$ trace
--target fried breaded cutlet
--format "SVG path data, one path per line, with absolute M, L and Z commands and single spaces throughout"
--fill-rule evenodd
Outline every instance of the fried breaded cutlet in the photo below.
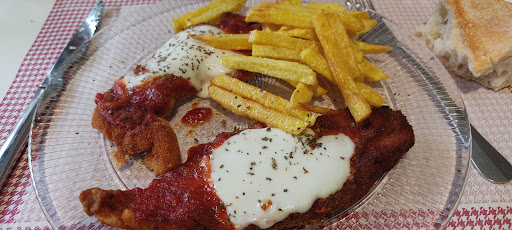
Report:
M 80 198 L 85 212 L 89 215 L 95 215 L 99 221 L 105 224 L 126 229 L 234 229 L 227 215 L 225 205 L 215 193 L 213 182 L 210 178 L 209 156 L 214 148 L 219 147 L 225 140 L 241 131 L 229 133 L 220 133 L 214 142 L 200 145 L 191 148 L 186 162 L 168 171 L 162 178 L 156 179 L 145 189 L 138 188 L 126 191 L 114 190 L 103 190 L 99 188 L 87 189 L 81 193 Z M 309 210 L 303 213 L 293 213 L 281 221 L 272 226 L 271 229 L 295 229 L 323 221 L 343 211 L 361 199 L 383 175 L 394 167 L 405 153 L 414 145 L 414 134 L 411 126 L 404 115 L 399 111 L 394 111 L 387 107 L 373 108 L 371 116 L 366 120 L 360 123 L 355 123 L 348 109 L 340 110 L 333 114 L 320 116 L 312 129 L 317 137 L 334 133 L 342 133 L 349 137 L 355 144 L 355 151 L 350 160 L 350 175 L 341 189 L 325 198 L 317 199 Z M 254 225 L 249 225 L 247 229 L 259 229 Z
M 94 110 L 91 125 L 116 145 L 117 150 L 111 153 L 118 167 L 126 162 L 131 154 L 144 153 L 144 165 L 156 174 L 161 175 L 181 162 L 177 137 L 169 123 L 164 118 L 172 113 L 175 103 L 181 99 L 196 94 L 197 90 L 186 79 L 170 74 L 160 76 L 128 90 L 121 79 L 115 82 L 112 88 L 102 94 L 97 94 L 95 101 L 98 107 Z M 245 81 L 254 77 L 255 73 L 240 70 L 232 71 L 232 77 Z
M 130 154 L 145 153 L 144 164 L 157 175 L 163 174 L 176 165 L 181 163 L 178 142 L 175 134 L 168 121 L 163 118 L 170 115 L 176 101 L 184 97 L 190 96 L 197 92 L 187 80 L 173 75 L 162 76 L 133 89 L 129 92 L 121 81 L 117 81 L 111 89 L 104 93 L 96 96 L 97 107 L 94 111 L 92 119 L 92 126 L 114 143 L 117 149 L 112 155 L 118 166 L 128 160 Z
M 176 135 L 166 119 L 154 115 L 150 115 L 146 118 L 151 121 L 144 123 L 132 130 L 127 129 L 110 123 L 99 112 L 97 108 L 95 108 L 92 120 L 92 126 L 98 130 L 106 137 L 116 145 L 118 149 L 111 153 L 118 167 L 127 161 L 130 154 L 146 152 L 144 156 L 144 165 L 158 175 L 164 174 L 170 168 L 181 163 L 178 145 Z

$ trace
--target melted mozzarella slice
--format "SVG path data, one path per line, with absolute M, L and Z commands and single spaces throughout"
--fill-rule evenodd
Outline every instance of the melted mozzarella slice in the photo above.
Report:
M 213 151 L 210 161 L 212 168 L 212 178 L 217 195 L 224 203 L 231 220 L 237 229 L 247 227 L 250 223 L 262 228 L 267 228 L 284 219 L 290 214 L 297 212 L 302 213 L 307 211 L 317 198 L 325 198 L 341 189 L 350 174 L 350 159 L 354 152 L 355 145 L 350 138 L 343 134 L 324 136 L 316 140 L 311 135 L 301 136 L 294 136 L 278 129 L 247 129 L 225 141 L 222 145 Z
M 226 74 L 232 71 L 231 69 L 224 67 L 220 58 L 221 56 L 230 55 L 240 55 L 242 54 L 227 50 L 216 49 L 202 42 L 189 37 L 188 34 L 220 34 L 225 32 L 211 25 L 200 25 L 180 32 L 168 40 L 147 62 L 145 66 L 149 73 L 141 73 L 134 75 L 127 75 L 123 80 L 128 88 L 139 85 L 146 80 L 150 80 L 157 76 L 165 74 L 173 74 L 188 79 L 198 92 L 198 96 L 203 97 L 208 97 L 208 87 L 212 78 L 219 75 Z

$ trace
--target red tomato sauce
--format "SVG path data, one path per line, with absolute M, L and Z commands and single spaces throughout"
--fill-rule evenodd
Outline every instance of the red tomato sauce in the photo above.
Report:
M 166 74 L 144 82 L 141 86 L 136 86 L 128 90 L 122 80 L 117 80 L 111 89 L 102 94 L 98 93 L 95 98 L 95 102 L 100 112 L 111 124 L 120 126 L 130 130 L 143 123 L 147 116 L 151 114 L 156 114 L 161 110 L 172 100 L 176 101 L 183 97 L 190 96 L 197 92 L 191 84 L 186 79 L 170 74 Z M 245 17 L 237 14 L 228 13 L 224 13 L 221 17 L 220 21 L 216 26 L 228 33 L 248 33 L 252 30 L 257 29 L 261 29 L 261 25 L 257 23 L 249 23 L 245 22 Z M 253 77 L 255 74 L 245 71 L 233 71 L 233 77 L 243 80 L 247 80 Z M 200 112 L 205 117 L 192 117 L 184 123 L 197 124 L 205 122 L 210 115 Z M 134 70 L 134 74 L 149 72 L 144 66 L 138 65 Z
M 211 177 L 210 157 L 213 150 L 223 144 L 228 138 L 241 132 L 241 130 L 232 132 L 219 134 L 213 142 L 192 147 L 189 151 L 187 161 L 169 171 L 161 179 L 156 179 L 145 189 L 135 189 L 127 192 L 130 200 L 129 207 L 134 211 L 137 221 L 147 220 L 159 222 L 178 220 L 194 220 L 211 229 L 233 229 L 233 225 L 230 221 L 226 211 L 225 205 L 215 192 L 214 183 Z M 327 135 L 343 133 L 351 138 L 356 145 L 355 155 L 350 159 L 351 165 L 351 175 L 341 190 L 327 199 L 319 199 L 317 205 L 312 207 L 310 215 L 314 219 L 317 213 L 334 214 L 340 208 L 348 208 L 360 199 L 384 173 L 393 167 L 410 146 L 400 150 L 388 145 L 387 135 L 398 137 L 394 132 L 400 132 L 404 129 L 386 128 L 390 121 L 395 125 L 408 125 L 404 117 L 397 117 L 397 113 L 385 108 L 374 109 L 375 115 L 358 124 L 354 122 L 348 109 L 341 110 L 333 114 L 320 116 L 311 128 L 315 133 L 316 138 Z M 266 210 L 272 203 L 268 201 L 261 205 L 262 210 Z M 263 128 L 266 124 L 256 123 L 250 128 Z M 388 157 L 395 157 L 394 161 L 388 161 Z M 402 154 L 393 155 L 395 150 Z M 365 148 L 364 152 L 361 148 Z
M 224 141 L 239 132 L 220 133 L 213 142 L 196 146 L 189 149 L 189 153 L 188 160 L 165 174 L 162 178 L 153 180 L 146 190 L 138 188 L 128 191 L 128 196 L 131 200 L 129 208 L 133 210 L 136 215 L 136 221 L 147 220 L 159 222 L 178 220 L 188 220 L 193 219 L 210 228 L 219 229 L 232 229 L 234 228 L 227 214 L 225 206 L 221 200 L 216 194 L 211 179 L 211 167 L 209 160 L 212 150 L 223 144 Z
M 219 23 L 216 26 L 222 29 L 224 32 L 232 34 L 241 34 L 248 33 L 253 30 L 261 30 L 261 24 L 257 23 L 249 23 L 245 21 L 245 16 L 240 15 L 231 13 L 230 12 L 226 12 L 221 15 Z
M 357 123 L 350 119 L 345 118 L 352 116 L 345 110 L 340 110 L 333 114 L 319 116 L 312 128 L 316 135 L 316 136 L 335 135 L 341 133 L 349 137 L 354 141 L 362 139 L 368 138 L 368 136 L 374 135 L 375 130 L 368 130 L 366 129 L 370 122 L 365 122 Z
M 196 220 L 201 224 L 209 228 L 220 229 L 234 229 L 234 225 L 231 223 L 226 211 L 226 206 L 216 194 L 213 182 L 211 178 L 211 172 L 210 157 L 213 150 L 223 144 L 226 140 L 242 131 L 242 130 L 231 132 L 220 133 L 213 142 L 196 146 L 189 149 L 187 161 L 169 171 L 161 178 L 153 180 L 149 186 L 145 189 L 137 188 L 127 191 L 127 195 L 130 201 L 129 208 L 134 211 L 136 217 L 136 221 L 149 221 L 160 222 L 186 220 Z M 330 116 L 320 116 L 317 122 L 312 128 L 316 133 L 316 137 L 331 134 L 344 133 L 352 138 L 361 138 L 365 135 L 361 131 L 361 125 L 355 124 L 353 126 L 346 122 L 347 119 L 337 119 L 338 115 L 344 115 L 344 117 L 350 115 L 347 110 L 346 114 L 341 113 Z M 265 210 L 272 205 L 271 201 L 268 201 L 261 205 L 262 210 Z M 267 125 L 257 122 L 250 128 L 262 128 Z
M 182 118 L 181 121 L 187 125 L 196 126 L 198 125 L 206 122 L 211 118 L 212 114 L 212 109 L 210 108 L 194 108 L 186 113 Z
M 112 88 L 103 94 L 99 93 L 96 95 L 95 102 L 101 114 L 112 124 L 121 126 L 128 129 L 132 129 L 143 123 L 143 122 L 148 115 L 157 113 L 167 105 L 171 100 L 177 100 L 182 97 L 189 96 L 197 92 L 190 82 L 182 78 L 171 74 L 167 74 L 144 82 L 143 84 L 134 87 L 128 90 L 124 82 L 120 79 L 115 82 Z

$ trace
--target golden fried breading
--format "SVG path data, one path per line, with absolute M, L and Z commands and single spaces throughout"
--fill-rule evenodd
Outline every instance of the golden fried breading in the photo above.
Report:
M 238 132 L 224 133 L 218 135 L 216 140 L 210 143 L 192 147 L 189 151 L 189 157 L 186 162 L 170 170 L 162 178 L 154 179 L 146 189 L 137 188 L 125 191 L 115 190 L 102 190 L 98 188 L 93 188 L 83 191 L 80 196 L 84 209 L 88 215 L 94 215 L 103 223 L 114 226 L 130 229 L 200 229 L 204 228 L 217 229 L 228 229 L 235 228 L 230 223 L 225 210 L 225 206 L 220 198 L 213 194 L 214 182 L 210 180 L 210 173 L 209 168 L 204 166 L 209 164 L 209 156 L 213 149 Z M 292 213 L 285 219 L 274 225 L 268 229 L 296 229 L 326 220 L 345 210 L 364 197 L 367 193 L 382 176 L 396 165 L 400 159 L 414 144 L 414 133 L 412 127 L 402 113 L 384 106 L 380 108 L 374 108 L 369 118 L 361 123 L 356 123 L 347 108 L 332 114 L 320 116 L 312 128 L 319 136 L 341 132 L 350 137 L 356 145 L 355 153 L 350 160 L 351 174 L 341 189 L 326 198 L 317 199 L 309 210 L 303 213 Z M 257 225 L 249 225 L 246 229 L 259 229 Z
M 169 123 L 164 119 L 153 114 L 149 114 L 145 119 L 143 123 L 132 130 L 127 129 L 114 124 L 109 123 L 99 112 L 96 107 L 93 115 L 92 122 L 92 126 L 97 129 L 118 147 L 117 151 L 113 152 L 112 155 L 118 165 L 124 163 L 128 160 L 129 154 L 133 154 L 145 152 L 144 160 L 144 164 L 157 175 L 163 174 L 174 166 L 180 163 L 180 153 L 177 138 Z
M 127 207 L 129 197 L 127 197 L 122 191 L 108 190 L 102 190 L 98 188 L 94 188 L 83 191 L 80 195 L 80 200 L 83 204 L 84 210 L 89 216 L 95 214 L 101 223 L 119 228 L 127 229 L 148 230 L 158 229 L 161 230 L 201 229 L 197 223 L 193 221 L 170 221 L 159 223 L 148 221 L 136 221 L 135 213 Z

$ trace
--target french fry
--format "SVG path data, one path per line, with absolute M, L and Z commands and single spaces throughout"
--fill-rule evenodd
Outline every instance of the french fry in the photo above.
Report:
M 355 43 L 359 50 L 360 50 L 366 54 L 375 54 L 384 53 L 392 49 L 392 47 L 383 45 L 370 44 L 365 42 L 359 41 L 355 41 Z
M 306 6 L 306 7 L 316 9 L 333 11 L 338 12 L 347 12 L 347 11 L 341 4 L 335 3 L 308 3 Z
M 246 21 L 250 22 L 269 23 L 277 24 L 302 28 L 313 28 L 313 24 L 311 18 L 313 15 L 321 11 L 320 9 L 309 8 L 301 6 L 286 4 L 263 3 L 254 8 L 250 9 L 246 17 Z M 347 30 L 355 32 L 363 30 L 364 26 L 363 22 L 348 13 L 338 12 L 338 14 Z
M 356 37 L 358 35 L 369 32 L 372 28 L 376 26 L 379 23 L 375 20 L 371 19 L 364 19 L 362 20 L 361 20 L 364 25 L 364 29 L 360 31 L 356 32 L 347 31 L 347 34 L 352 38 Z
M 229 12 L 234 13 L 238 12 L 243 6 L 247 0 L 214 0 L 202 7 L 179 17 L 173 20 L 173 26 L 175 33 L 176 33 L 198 23 L 205 22 L 214 22 L 219 19 L 221 14 L 225 12 Z
M 336 112 L 336 110 L 331 109 L 323 107 L 308 104 L 304 104 L 300 103 L 298 107 L 304 110 L 310 111 L 319 114 L 331 114 Z
M 342 70 L 343 76 L 347 77 L 348 86 L 350 87 L 352 91 L 357 92 L 355 85 L 351 84 L 350 85 L 351 79 L 358 81 L 363 81 L 363 76 L 360 71 L 357 64 L 357 58 L 354 54 L 351 41 L 348 37 L 339 17 L 334 14 L 328 13 L 329 14 L 324 14 L 332 28 L 331 29 L 333 33 L 330 34 L 338 43 L 330 47 L 338 49 L 335 57 L 339 58 L 335 61 L 339 64 L 342 59 L 344 64 L 338 68 L 338 71 Z M 324 47 L 322 42 L 322 47 L 326 48 Z M 340 57 L 339 54 L 343 54 Z M 330 62 L 328 58 L 328 63 Z M 341 53 L 339 52 L 341 49 Z M 332 66 L 331 71 L 332 73 Z
M 271 45 L 290 49 L 301 50 L 305 49 L 316 43 L 315 41 L 307 40 L 296 38 L 290 37 L 280 33 L 276 32 L 267 32 L 256 30 L 250 32 L 249 38 L 249 42 L 254 44 Z
M 355 58 L 356 58 L 356 62 L 359 63 L 363 61 L 364 59 L 364 53 L 362 51 L 355 49 L 353 49 Z M 354 80 L 360 81 L 360 82 L 364 81 L 364 76 L 365 75 L 361 74 L 358 76 L 362 76 Z
M 291 102 L 285 99 L 275 95 L 249 84 L 234 78 L 224 75 L 220 75 L 212 79 L 211 84 L 215 86 L 219 87 L 232 93 L 261 104 L 266 107 L 287 115 L 296 117 L 305 121 L 310 122 L 311 126 L 313 124 L 318 116 L 316 113 L 304 110 L 298 109 L 289 109 Z
M 221 88 L 235 94 L 256 102 L 264 106 L 277 111 L 284 114 L 296 117 L 309 122 L 313 125 L 318 115 L 309 111 L 297 109 L 289 109 L 291 102 L 283 98 L 270 93 L 254 86 L 234 78 L 224 75 L 220 75 L 211 80 L 211 84 Z
M 317 97 L 325 95 L 328 91 L 320 86 L 319 85 L 315 86 L 310 86 L 314 88 L 314 96 Z M 297 87 L 300 83 L 296 81 L 290 80 L 285 80 L 286 82 L 295 87 Z
M 263 25 L 262 23 L 262 31 L 268 32 L 272 32 L 280 30 L 282 27 L 283 26 L 268 23 L 264 23 Z
M 326 78 L 331 82 L 335 84 L 336 84 L 336 82 L 333 77 L 329 68 L 329 65 L 327 61 L 324 56 L 320 53 L 310 48 L 304 50 L 300 53 L 301 61 L 315 71 L 321 75 Z
M 288 26 L 281 26 L 281 28 L 277 31 L 284 31 L 294 29 L 294 27 Z
M 269 108 L 280 112 L 289 115 L 293 115 L 286 109 L 290 102 L 283 98 L 270 93 L 259 88 L 234 78 L 230 77 L 226 75 L 220 75 L 211 80 L 211 85 L 217 86 L 234 94 L 239 95 L 245 98 L 259 103 Z
M 300 55 L 300 51 L 298 50 L 285 48 L 276 46 L 268 45 L 262 45 L 254 44 L 252 47 L 252 56 L 255 57 L 262 57 L 275 59 L 282 60 L 293 61 L 297 62 L 301 60 Z
M 286 99 L 280 97 L 263 90 L 257 87 L 244 82 L 226 75 L 219 75 L 211 80 L 211 84 L 229 91 L 230 92 L 243 97 L 257 102 L 267 107 L 289 115 L 292 115 L 286 109 L 289 103 Z
M 316 52 L 312 49 L 306 49 L 301 52 L 301 61 L 312 69 L 316 72 L 323 76 L 333 83 L 337 83 L 332 76 L 328 63 L 324 56 L 320 53 Z M 357 50 L 352 49 L 354 56 L 356 60 L 356 63 L 360 62 L 364 60 L 364 54 Z M 356 74 L 353 78 L 358 81 L 364 81 L 364 74 Z
M 358 31 L 363 30 L 364 26 L 360 20 L 356 16 L 360 16 L 360 13 L 355 14 L 351 12 L 341 11 L 334 11 L 317 9 L 300 6 L 290 5 L 277 5 L 276 8 L 286 10 L 300 12 L 307 12 L 311 14 L 311 16 L 321 11 L 325 11 L 329 13 L 337 13 L 342 21 L 342 22 L 347 30 L 352 31 Z
M 365 76 L 365 80 L 369 82 L 374 82 L 383 80 L 388 78 L 390 77 L 372 63 L 365 59 L 360 63 L 358 63 L 359 68 L 364 76 Z
M 220 103 L 225 108 L 233 112 L 238 115 L 246 116 L 253 119 L 263 122 L 270 127 L 278 128 L 295 135 L 300 134 L 311 123 L 301 119 L 281 113 L 266 107 L 258 103 L 229 92 L 214 85 L 209 85 L 209 97 Z
M 348 12 L 348 13 L 358 19 L 365 20 L 369 20 L 370 18 L 370 16 L 368 12 L 366 11 L 352 11 Z
M 297 5 L 302 6 L 302 4 L 301 0 L 280 0 L 279 3 L 280 4 L 286 4 Z
M 354 54 L 355 60 L 356 58 L 356 63 L 359 63 L 363 61 L 364 59 L 364 55 L 365 53 L 359 49 L 359 48 L 355 43 L 351 43 L 352 50 Z M 363 75 L 359 75 L 363 77 L 354 80 L 360 81 L 362 81 L 364 80 L 364 76 Z
M 344 25 L 347 30 L 356 32 L 361 30 L 364 29 L 364 25 L 359 19 L 352 15 L 353 14 L 349 12 L 339 11 L 328 11 L 326 12 L 333 13 L 337 13 L 342 21 Z M 308 13 L 312 16 L 317 13 L 323 10 L 317 9 L 300 6 L 292 5 L 279 5 L 279 4 L 275 6 L 276 9 L 280 9 L 285 10 L 296 12 Z M 354 14 L 357 15 L 359 14 Z
M 318 41 L 316 34 L 313 29 L 295 28 L 294 29 L 282 30 L 277 31 L 277 33 L 283 34 L 290 37 L 300 38 L 310 40 Z
M 359 91 L 353 77 L 360 73 L 351 48 L 351 43 L 340 19 L 336 14 L 328 14 L 321 12 L 313 16 L 313 21 L 315 30 L 324 50 L 325 55 L 333 76 L 355 121 L 360 122 L 368 118 L 371 113 L 371 107 Z
M 265 9 L 251 8 L 248 12 L 246 18 L 246 22 L 256 22 L 265 24 L 267 23 L 283 25 L 301 28 L 312 28 L 312 24 L 311 19 L 309 14 L 301 14 L 296 12 L 282 11 L 283 10 Z
M 361 94 L 360 92 L 356 92 L 349 89 L 347 85 L 345 83 L 341 83 L 341 88 L 343 97 L 345 98 L 345 102 L 349 109 L 354 119 L 357 123 L 363 121 L 369 117 L 371 113 L 371 108 L 369 104 L 366 100 Z
M 227 68 L 234 69 L 241 69 L 252 72 L 260 73 L 285 80 L 291 80 L 301 82 L 305 84 L 314 85 L 318 84 L 315 72 L 308 67 L 304 65 L 298 63 L 280 60 L 277 60 L 265 58 L 242 56 L 222 56 L 221 59 L 223 63 Z
M 211 34 L 204 34 L 194 35 L 192 34 L 188 36 L 203 42 L 215 48 L 223 49 L 228 50 L 252 50 L 252 44 L 248 42 L 249 34 L 221 34 L 217 35 Z
M 302 83 L 298 83 L 297 87 L 296 88 L 292 94 L 290 99 L 290 103 L 287 109 L 291 109 L 296 108 L 301 104 L 308 104 L 312 99 L 315 93 L 315 91 L 314 87 Z
M 359 89 L 361 93 L 369 104 L 373 106 L 378 107 L 382 106 L 384 104 L 386 100 L 372 89 L 367 85 L 361 82 L 356 82 L 356 84 Z
M 323 55 L 323 49 L 320 43 L 318 42 L 319 43 L 315 43 L 315 44 L 310 46 L 310 47 L 307 48 L 310 49 L 322 55 Z
M 377 20 L 371 19 L 367 20 L 362 20 L 363 23 L 365 27 L 362 31 L 359 31 L 356 33 L 360 34 L 369 32 L 370 30 L 378 24 Z

